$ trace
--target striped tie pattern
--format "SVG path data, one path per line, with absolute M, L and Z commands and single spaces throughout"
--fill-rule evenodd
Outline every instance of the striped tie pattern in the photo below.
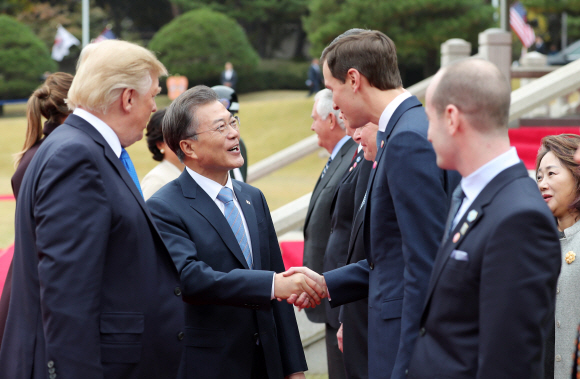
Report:
M 323 178 L 327 171 L 332 160 L 332 157 L 330 157 L 327 162 L 322 172 L 321 177 L 322 178 Z
M 217 196 L 218 200 L 224 203 L 225 209 L 224 214 L 236 238 L 250 269 L 253 269 L 253 261 L 247 238 L 241 217 L 242 217 L 233 201 L 233 193 L 231 189 L 226 187 L 223 187 Z

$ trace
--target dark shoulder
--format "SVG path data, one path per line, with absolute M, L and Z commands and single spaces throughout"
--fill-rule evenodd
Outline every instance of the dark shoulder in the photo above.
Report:
M 498 191 L 491 204 L 494 209 L 498 209 L 507 216 L 512 215 L 533 213 L 548 219 L 553 219 L 553 216 L 542 197 L 534 180 L 529 177 L 520 177 L 508 183 L 504 187 Z

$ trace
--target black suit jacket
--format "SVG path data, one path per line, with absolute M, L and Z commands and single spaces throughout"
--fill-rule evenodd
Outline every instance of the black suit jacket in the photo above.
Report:
M 71 114 L 41 145 L 26 171 L 17 201 L 15 252 L 13 262 L 12 295 L 0 357 L 0 377 L 17 379 L 48 379 L 51 372 L 65 378 L 156 378 L 172 378 L 176 376 L 183 344 L 178 337 L 183 330 L 182 301 L 174 292 L 179 283 L 177 272 L 145 205 L 143 198 L 123 165 L 99 132 L 83 119 Z
M 162 188 L 147 201 L 153 215 L 180 275 L 186 315 L 185 348 L 183 353 L 181 378 L 250 378 L 257 335 L 263 349 L 269 378 L 278 378 L 307 369 L 301 342 L 292 306 L 285 302 L 270 299 L 274 272 L 285 271 L 277 239 L 265 198 L 259 190 L 247 184 L 233 180 L 234 192 L 241 206 L 249 230 L 255 269 L 250 270 L 229 224 L 215 203 L 185 169 L 180 177 Z
M 557 279 L 560 271 L 561 257 L 560 246 L 554 218 L 542 198 L 534 181 L 530 179 L 524 165 L 520 163 L 501 172 L 485 187 L 462 217 L 448 239 L 442 245 L 438 252 L 429 286 L 426 304 L 422 313 L 420 333 L 409 370 L 409 378 L 473 378 L 516 379 L 543 378 L 544 354 L 544 343 L 553 323 Z
M 369 333 L 368 337 L 369 355 L 369 378 L 404 378 L 416 338 L 420 314 L 427 290 L 428 280 L 443 231 L 448 208 L 448 194 L 451 183 L 458 184 L 459 176 L 437 168 L 436 157 L 431 144 L 427 139 L 428 122 L 422 104 L 413 96 L 402 102 L 391 117 L 384 133 L 377 133 L 378 149 L 375 168 L 371 172 L 367 189 L 363 229 L 366 260 L 325 273 L 325 277 L 333 307 L 364 298 L 369 297 Z
M 230 87 L 234 89 L 235 90 L 237 84 L 238 78 L 238 76 L 235 70 L 234 69 L 231 77 L 228 81 L 225 77 L 225 70 L 221 72 L 220 77 L 220 84 L 224 85 L 224 83 L 228 82 L 230 83 Z
M 334 194 L 344 174 L 350 165 L 353 156 L 357 148 L 357 146 L 352 139 L 348 139 L 341 148 L 329 166 L 325 175 L 318 180 L 312 193 L 304 225 L 304 246 L 303 265 L 309 268 L 320 274 L 323 272 L 323 266 L 324 256 L 330 235 L 331 227 L 331 221 L 330 210 Z M 307 317 L 313 322 L 322 323 L 326 322 L 326 304 L 322 304 L 313 309 L 305 309 Z M 327 299 L 323 299 L 323 303 L 327 303 Z

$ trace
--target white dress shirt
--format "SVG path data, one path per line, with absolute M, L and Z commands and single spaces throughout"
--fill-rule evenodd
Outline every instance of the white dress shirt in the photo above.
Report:
M 118 137 L 111 127 L 109 126 L 103 121 L 94 115 L 90 113 L 83 109 L 77 107 L 74 111 L 73 114 L 83 119 L 93 126 L 103 137 L 108 144 L 119 159 L 122 151 L 122 147 L 120 141 Z
M 224 186 L 192 170 L 188 167 L 185 167 L 187 171 L 197 184 L 202 188 L 218 207 L 225 218 L 225 204 L 216 197 Z M 250 234 L 243 211 L 239 203 L 234 190 L 230 176 L 228 174 L 225 186 L 231 190 L 233 194 L 233 201 L 240 214 L 248 242 L 249 250 L 253 261 L 253 254 Z M 275 272 L 273 276 L 271 295 L 271 299 L 274 299 L 274 280 Z
M 334 147 L 330 156 L 333 160 L 334 159 L 342 147 L 351 137 L 347 135 L 343 136 Z
M 515 147 L 511 147 L 508 151 L 498 156 L 484 165 L 468 176 L 462 179 L 460 184 L 465 195 L 464 199 L 453 221 L 452 229 L 455 227 L 463 215 L 469 208 L 473 202 L 484 188 L 491 181 L 500 173 L 506 169 L 519 163 L 520 161 Z
M 387 126 L 392 116 L 398 107 L 407 99 L 413 95 L 409 92 L 404 89 L 404 92 L 391 101 L 387 106 L 381 115 L 379 122 L 379 131 L 385 132 Z

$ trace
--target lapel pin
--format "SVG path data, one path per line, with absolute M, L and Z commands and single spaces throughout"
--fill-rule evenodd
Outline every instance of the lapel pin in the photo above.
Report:
M 356 168 L 357 164 L 357 162 L 355 162 L 353 166 L 353 168 Z
M 475 210 L 471 210 L 468 215 L 467 217 L 467 221 L 470 222 L 471 222 L 475 220 L 478 214 L 479 213 Z
M 373 168 L 374 170 L 377 166 L 377 161 L 374 161 L 372 169 Z
M 457 233 L 453 236 L 453 243 L 455 243 L 459 240 L 460 236 L 460 233 L 459 232 Z
M 356 159 L 356 161 L 357 163 L 361 161 L 361 157 L 359 155 Z
M 385 143 L 383 139 L 381 142 L 381 148 L 383 148 Z
M 247 204 L 251 205 L 251 204 L 249 200 L 246 200 Z
M 467 230 L 469 226 L 467 223 L 464 223 L 461 228 L 460 231 L 461 234 L 465 234 L 465 233 Z
M 353 169 L 353 167 L 350 167 L 349 171 L 350 173 Z
M 575 260 L 575 256 L 576 256 L 574 252 L 572 251 L 568 251 L 570 252 L 566 253 L 565 258 L 566 263 L 569 264 L 573 263 Z

